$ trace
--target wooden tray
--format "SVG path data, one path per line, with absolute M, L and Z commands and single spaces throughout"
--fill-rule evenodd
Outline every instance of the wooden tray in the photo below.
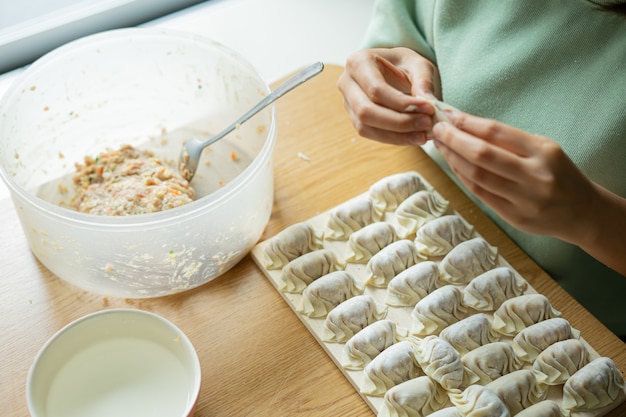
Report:
M 324 325 L 325 317 L 319 318 L 311 318 L 299 312 L 298 307 L 302 298 L 301 294 L 285 292 L 281 290 L 281 269 L 270 270 L 266 268 L 265 248 L 270 243 L 271 238 L 256 245 L 252 251 L 252 258 L 275 288 L 321 346 L 363 399 L 374 412 L 378 413 L 383 405 L 383 397 L 367 395 L 362 392 L 363 384 L 363 370 L 349 370 L 343 367 L 345 362 L 344 343 L 325 342 L 324 337 Z M 385 305 L 386 288 L 377 288 L 364 284 L 367 278 L 367 264 L 347 262 L 344 270 L 349 273 L 365 286 L 364 294 L 371 295 L 380 307 Z M 387 306 L 386 318 L 394 321 L 398 327 L 405 329 L 411 329 L 413 319 L 410 315 L 414 307 L 395 307 Z M 571 417 L 595 417 L 604 416 L 624 401 L 626 395 L 621 395 L 613 404 L 596 410 L 587 412 L 577 411 L 571 413 Z M 334 252 L 339 260 L 344 260 L 348 252 L 348 246 L 347 241 L 341 241 L 324 239 L 323 244 L 324 249 L 329 249 Z M 335 207 L 306 221 L 321 235 L 326 232 L 328 219 Z M 547 398 L 561 404 L 563 392 L 562 385 L 549 387 Z M 382 220 L 391 224 L 398 230 L 399 225 L 393 211 L 386 211 Z M 518 276 L 523 278 L 506 260 L 502 255 L 498 254 L 494 268 L 502 266 L 511 268 Z M 589 352 L 589 360 L 601 357 L 594 348 L 581 335 L 580 339 L 586 346 Z M 524 294 L 539 293 L 528 282 Z M 429 259 L 439 263 L 443 257 L 429 257 Z M 512 337 L 502 336 L 500 340 L 511 342 Z M 422 179 L 428 190 L 433 190 L 432 186 Z M 449 208 L 448 213 L 453 213 L 460 216 L 453 208 Z M 475 229 L 472 237 L 482 237 Z M 531 364 L 525 363 L 523 368 L 531 368 Z M 492 319 L 493 313 L 487 313 Z M 368 194 L 364 193 L 356 199 Z M 451 402 L 447 406 L 453 406 Z

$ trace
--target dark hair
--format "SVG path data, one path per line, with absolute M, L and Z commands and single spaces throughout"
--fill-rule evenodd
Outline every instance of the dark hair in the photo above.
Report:
M 610 4 L 598 5 L 598 10 L 616 14 L 622 16 L 622 17 L 626 17 L 626 2 L 620 2 L 622 1 L 613 3 Z

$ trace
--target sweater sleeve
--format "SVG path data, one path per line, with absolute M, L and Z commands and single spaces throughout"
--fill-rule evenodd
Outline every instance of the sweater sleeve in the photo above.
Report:
M 430 44 L 432 31 L 433 10 L 437 0 L 425 0 L 421 1 L 409 0 L 375 0 L 372 17 L 370 21 L 363 45 L 364 48 L 394 47 L 403 46 L 414 50 L 436 64 L 436 57 L 433 49 Z

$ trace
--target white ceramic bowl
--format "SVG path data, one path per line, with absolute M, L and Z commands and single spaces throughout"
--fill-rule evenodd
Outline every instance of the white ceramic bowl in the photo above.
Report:
M 192 415 L 200 392 L 201 372 L 198 357 L 191 343 L 182 331 L 162 317 L 141 310 L 116 309 L 97 312 L 74 321 L 55 334 L 40 350 L 30 370 L 27 382 L 27 403 L 31 417 L 103 417 L 107 416 L 160 417 L 187 417 Z
M 31 65 L 0 100 L 0 174 L 9 189 L 30 247 L 39 260 L 57 276 L 84 289 L 109 296 L 137 298 L 161 296 L 194 288 L 222 274 L 244 257 L 259 239 L 270 216 L 273 203 L 273 176 L 272 155 L 276 138 L 275 110 L 271 105 L 204 153 L 193 184 L 198 198 L 190 204 L 158 213 L 119 217 L 91 215 L 77 212 L 58 205 L 71 197 L 63 190 L 70 187 L 74 164 L 109 148 L 115 149 L 124 144 L 150 149 L 165 160 L 176 161 L 184 138 L 190 135 L 206 137 L 219 132 L 270 92 L 269 87 L 254 68 L 236 53 L 210 40 L 195 35 L 160 29 L 131 28 L 111 31 L 87 37 L 58 48 Z

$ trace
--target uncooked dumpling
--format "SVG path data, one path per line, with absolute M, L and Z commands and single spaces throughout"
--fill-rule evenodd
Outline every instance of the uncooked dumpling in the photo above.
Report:
M 449 394 L 451 402 L 461 411 L 461 415 L 468 417 L 511 417 L 511 413 L 503 401 L 492 391 L 481 385 L 471 385 L 460 393 L 453 393 Z
M 392 243 L 382 249 L 370 259 L 367 265 L 368 276 L 366 284 L 374 287 L 385 288 L 390 280 L 399 273 L 414 265 L 423 259 L 418 253 L 413 241 L 404 239 Z
M 386 392 L 384 396 L 384 402 L 377 417 L 421 417 L 429 415 L 435 411 L 439 410 L 448 402 L 448 395 L 444 389 L 427 376 L 421 376 L 404 382 L 393 387 Z
M 309 317 L 324 317 L 334 308 L 342 302 L 357 295 L 363 294 L 364 290 L 364 286 L 358 283 L 351 274 L 345 271 L 333 271 L 317 279 L 308 285 L 302 293 L 302 297 L 297 307 L 297 311 Z
M 514 337 L 512 344 L 515 351 L 519 358 L 525 361 L 530 362 L 534 361 L 539 354 L 548 347 L 553 344 L 560 341 L 574 338 L 577 339 L 580 337 L 580 332 L 572 328 L 569 322 L 562 318 L 552 318 L 540 322 L 524 329 Z
M 464 417 L 462 413 L 457 408 L 453 406 L 454 407 L 447 407 L 443 409 L 436 411 L 433 413 L 428 415 L 428 417 Z
M 569 413 L 565 411 L 560 407 L 558 403 L 552 400 L 543 400 L 519 412 L 515 417 L 568 417 Z
M 406 172 L 390 175 L 379 180 L 370 187 L 369 192 L 369 197 L 373 200 L 377 210 L 381 212 L 395 210 L 399 204 L 411 195 L 426 188 L 425 184 L 421 176 L 416 171 L 410 171 Z
M 409 380 L 423 375 L 421 369 L 416 360 L 411 342 L 406 341 L 401 341 L 384 350 L 377 356 L 364 368 L 363 381 L 361 392 L 368 395 L 377 396 L 381 396 L 388 390 L 394 386 Z
M 454 247 L 460 243 L 471 238 L 474 228 L 460 216 L 454 214 L 452 215 L 446 215 L 432 220 L 417 229 L 415 242 L 419 252 L 424 255 L 429 256 L 441 256 L 445 255 Z
M 616 367 L 614 362 L 609 357 L 601 357 L 592 361 L 569 378 L 563 387 L 563 407 L 568 410 L 593 410 L 613 403 L 624 392 L 624 380 L 621 373 Z
M 415 234 L 418 229 L 428 222 L 441 216 L 447 212 L 450 203 L 435 191 L 425 190 L 421 190 L 409 196 L 399 205 L 395 211 L 396 219 L 399 225 L 399 233 L 401 237 L 407 238 Z
M 500 307 L 503 302 L 509 299 L 523 294 L 528 286 L 526 281 L 520 277 L 509 267 L 498 267 L 487 271 L 472 279 L 464 289 L 464 295 L 463 299 L 465 305 L 479 311 L 493 311 Z
M 485 314 L 484 313 L 474 314 L 448 326 L 441 331 L 439 336 L 450 343 L 462 356 L 470 351 L 486 344 L 498 341 L 499 335 L 492 331 L 490 318 Z
M 382 213 L 376 210 L 374 203 L 370 198 L 365 195 L 361 195 L 340 205 L 330 212 L 327 220 L 325 238 L 332 240 L 347 240 L 352 233 L 368 225 L 378 221 L 382 219 Z
M 494 267 L 497 257 L 497 248 L 491 245 L 481 237 L 477 237 L 460 243 L 451 250 L 443 259 L 440 264 L 440 269 L 442 274 L 441 279 L 446 283 L 460 285 L 466 284 L 473 278 Z
M 301 293 L 307 285 L 311 283 L 315 280 L 331 272 L 343 269 L 344 265 L 338 260 L 334 252 L 328 249 L 320 249 L 315 251 L 307 253 L 289 262 L 283 269 L 281 275 L 280 290 L 289 293 Z
M 398 240 L 397 234 L 393 226 L 387 222 L 375 222 L 351 234 L 348 240 L 346 262 L 357 263 L 366 263 L 370 260 L 372 256 L 379 252 L 381 249 Z
M 528 326 L 538 323 L 544 320 L 562 316 L 561 313 L 553 308 L 547 297 L 541 294 L 525 294 L 504 301 L 498 309 L 494 312 L 493 325 L 494 330 L 504 335 L 513 336 Z
M 505 403 L 512 414 L 515 415 L 523 409 L 545 399 L 547 395 L 548 386 L 542 381 L 543 375 L 528 369 L 520 369 L 507 374 L 486 385 L 485 387 L 495 393 Z
M 322 234 L 317 232 L 312 225 L 306 222 L 300 222 L 292 225 L 284 229 L 269 240 L 264 252 L 264 265 L 266 269 L 271 270 L 281 269 L 291 261 L 296 258 L 302 255 L 315 250 L 321 249 L 323 246 Z
M 428 336 L 423 339 L 414 339 L 415 356 L 424 373 L 439 383 L 442 387 L 448 391 L 458 391 L 462 385 L 464 370 L 459 353 L 446 341 L 437 336 Z
M 538 355 L 533 364 L 534 369 L 546 375 L 546 383 L 553 385 L 563 384 L 571 376 L 579 370 L 589 362 L 589 353 L 584 343 L 578 339 L 569 339 L 555 343 L 547 348 Z
M 399 273 L 389 281 L 385 299 L 385 303 L 391 306 L 398 307 L 413 307 L 417 302 L 436 289 L 439 275 L 439 270 L 437 264 L 432 261 L 424 261 L 416 264 Z
M 387 313 L 387 309 L 383 306 L 379 306 L 371 296 L 366 294 L 356 296 L 343 302 L 333 309 L 326 317 L 323 328 L 323 340 L 327 342 L 335 342 L 344 343 L 362 329 L 376 321 L 383 319 Z
M 447 285 L 433 291 L 417 303 L 412 312 L 413 324 L 411 328 L 411 333 L 421 336 L 436 334 L 449 325 L 457 322 L 465 317 L 467 313 L 467 309 L 462 305 L 462 290 L 453 285 Z
M 407 336 L 407 330 L 397 327 L 396 323 L 391 320 L 384 319 L 375 322 L 362 329 L 348 340 L 344 346 L 345 360 L 342 367 L 351 370 L 360 370 L 385 349 L 398 342 Z
M 523 363 L 516 356 L 513 349 L 509 343 L 505 342 L 494 342 L 479 347 L 463 355 L 461 359 L 465 369 L 465 376 L 464 385 L 469 385 L 477 383 L 481 385 L 485 385 L 509 373 L 522 368 Z

